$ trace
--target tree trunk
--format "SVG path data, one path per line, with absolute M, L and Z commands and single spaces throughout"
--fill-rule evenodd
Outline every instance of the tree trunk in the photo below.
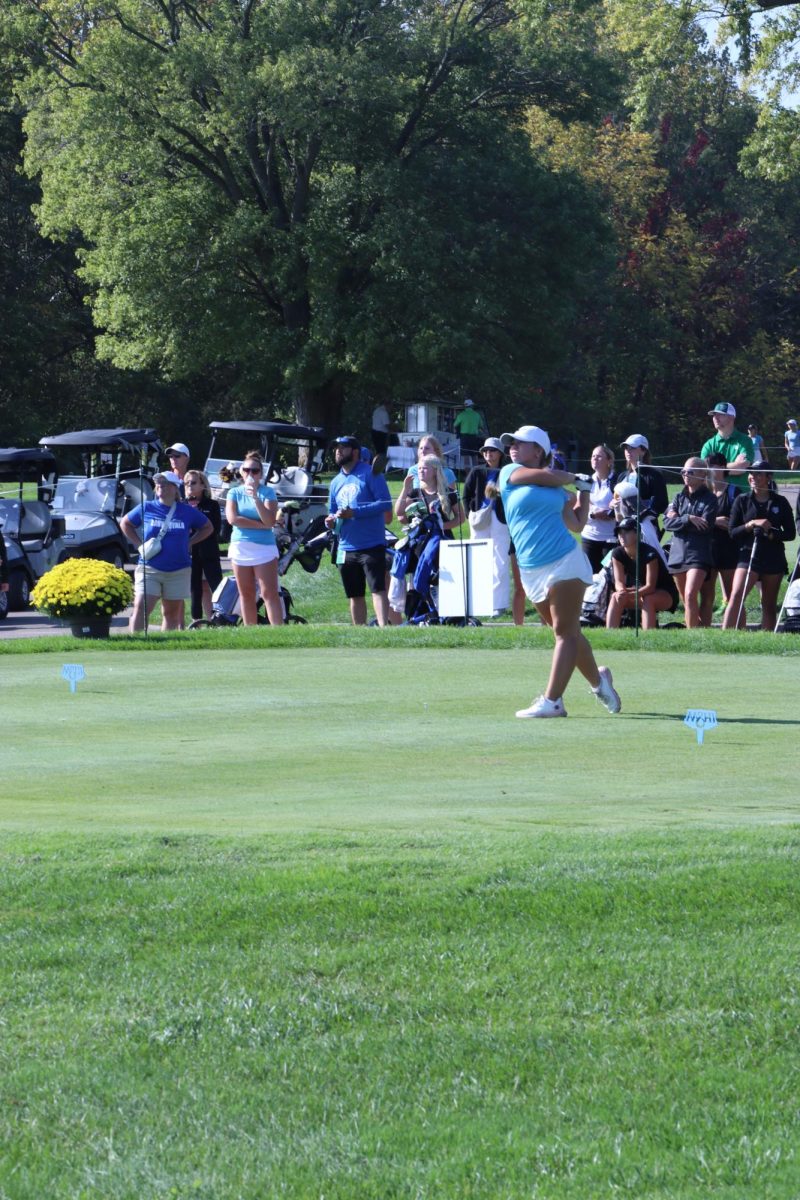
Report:
M 341 427 L 342 413 L 344 401 L 344 388 L 340 382 L 330 382 L 316 389 L 308 389 L 299 395 L 296 402 L 296 415 L 298 423 L 313 426 L 322 426 L 331 438 L 345 432 Z

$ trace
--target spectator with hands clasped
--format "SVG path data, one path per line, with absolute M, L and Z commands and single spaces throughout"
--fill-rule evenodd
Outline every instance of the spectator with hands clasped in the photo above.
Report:
M 226 498 L 226 518 L 232 529 L 229 554 L 240 596 L 242 620 L 244 625 L 254 625 L 258 622 L 256 587 L 258 583 L 270 625 L 283 625 L 284 619 L 278 573 L 278 551 L 274 530 L 278 514 L 277 494 L 272 487 L 263 482 L 264 464 L 259 451 L 249 451 L 238 469 L 243 483 L 229 489 Z
M 713 536 L 717 511 L 717 498 L 708 486 L 708 466 L 702 458 L 692 457 L 687 460 L 681 473 L 685 486 L 671 501 L 665 513 L 664 529 L 672 534 L 668 563 L 669 569 L 674 578 L 683 603 L 687 628 L 698 628 L 701 623 L 701 591 L 707 577 L 713 569 Z

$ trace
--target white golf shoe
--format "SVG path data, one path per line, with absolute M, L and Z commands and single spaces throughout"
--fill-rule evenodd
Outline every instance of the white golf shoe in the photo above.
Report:
M 598 687 L 590 689 L 596 697 L 606 708 L 610 713 L 615 714 L 621 712 L 621 700 L 613 685 L 612 673 L 608 667 L 599 667 L 600 682 Z
M 533 701 L 530 707 L 516 711 L 516 718 L 534 718 L 567 717 L 562 698 L 552 701 L 541 695 Z

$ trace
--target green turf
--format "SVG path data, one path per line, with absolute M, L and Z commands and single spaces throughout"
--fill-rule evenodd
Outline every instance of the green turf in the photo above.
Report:
M 797 658 L 604 652 L 623 697 L 623 714 L 612 720 L 578 676 L 567 691 L 568 721 L 517 722 L 513 711 L 529 703 L 546 681 L 550 650 L 543 647 L 479 654 L 459 648 L 410 650 L 198 651 L 191 655 L 97 652 L 85 658 L 86 678 L 71 695 L 56 654 L 4 660 L 3 716 L 5 797 L 0 812 L 3 824 L 17 828 L 158 829 L 216 832 L 324 829 L 456 829 L 545 823 L 610 828 L 691 822 L 729 822 L 792 819 L 796 812 L 787 747 L 800 728 L 796 699 Z M 700 747 L 682 720 L 689 708 L 716 709 L 720 724 Z
M 342 630 L 340 644 L 303 646 L 299 630 L 236 631 L 208 650 L 171 654 L 186 638 L 110 648 L 67 641 L 2 659 L 3 783 L 0 818 L 0 1199 L 91 1200 L 325 1198 L 692 1198 L 794 1200 L 797 1194 L 800 871 L 794 763 L 797 654 L 766 653 L 798 640 L 680 635 L 677 641 L 596 635 L 623 695 L 624 713 L 610 718 L 577 678 L 567 692 L 567 721 L 521 722 L 512 715 L 543 684 L 550 656 L 546 632 L 470 630 L 389 631 L 395 648 L 381 648 L 382 630 Z M 682 719 L 688 707 L 716 708 L 719 722 L 700 747 Z M 65 661 L 83 662 L 87 676 L 73 696 L 59 673 Z

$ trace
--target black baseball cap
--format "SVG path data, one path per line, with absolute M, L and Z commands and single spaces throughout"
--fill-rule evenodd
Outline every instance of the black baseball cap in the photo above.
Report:
M 334 439 L 332 444 L 335 446 L 339 445 L 344 446 L 348 446 L 353 448 L 360 449 L 360 442 L 355 437 L 348 435 L 344 435 Z

